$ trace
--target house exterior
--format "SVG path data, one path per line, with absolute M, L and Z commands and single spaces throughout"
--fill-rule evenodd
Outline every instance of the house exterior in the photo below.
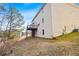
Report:
M 74 5 L 76 4 L 62 3 L 46 3 L 48 4 L 44 4 L 38 12 L 33 19 L 31 24 L 27 26 L 27 30 L 31 30 L 32 32 L 32 36 L 40 37 L 47 38 L 51 38 L 62 35 L 63 34 L 70 33 L 71 32 L 75 29 L 79 29 L 79 7 L 77 6 Z

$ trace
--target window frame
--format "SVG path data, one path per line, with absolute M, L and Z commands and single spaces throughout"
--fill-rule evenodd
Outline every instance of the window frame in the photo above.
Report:
M 45 35 L 45 32 L 43 28 L 42 31 L 42 35 Z

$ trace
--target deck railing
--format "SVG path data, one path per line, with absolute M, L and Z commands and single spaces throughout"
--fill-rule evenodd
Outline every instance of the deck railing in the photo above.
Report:
M 30 24 L 32 25 L 28 25 L 27 28 L 28 29 L 37 29 L 38 27 L 38 25 Z

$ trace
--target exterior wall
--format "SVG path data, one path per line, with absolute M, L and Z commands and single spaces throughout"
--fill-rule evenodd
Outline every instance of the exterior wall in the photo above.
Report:
M 38 29 L 36 33 L 36 36 L 39 37 L 50 38 L 58 36 L 63 34 L 63 31 L 65 33 L 69 33 L 70 32 L 74 29 L 79 29 L 79 7 L 76 7 L 72 4 L 68 4 L 64 3 L 66 4 L 62 3 L 54 3 L 52 4 L 46 4 L 44 7 L 37 16 L 32 22 L 33 24 L 34 22 L 37 26 L 38 23 L 38 26 L 39 24 Z M 43 36 L 42 31 L 42 29 L 44 29 L 44 33 L 45 32 Z M 42 23 L 42 18 L 44 18 L 44 23 Z
M 72 4 L 68 4 L 58 3 L 54 3 L 54 5 L 53 3 L 51 7 L 52 9 L 52 18 L 53 22 L 52 23 L 53 27 L 52 25 L 53 30 L 53 34 L 54 38 L 56 36 L 62 35 L 64 29 L 67 31 L 64 33 L 69 33 L 70 32 L 75 28 L 79 28 L 79 7 L 76 7 Z
M 38 27 L 38 29 L 36 33 L 37 38 L 38 37 L 51 38 L 52 38 L 52 24 L 51 26 L 52 22 L 51 18 L 52 20 L 51 16 L 51 12 L 50 9 L 51 11 L 51 6 L 50 5 L 52 4 L 46 4 L 43 9 L 42 9 L 38 15 L 33 21 L 32 23 L 40 25 Z M 44 23 L 42 23 L 42 17 L 44 19 Z M 44 34 L 43 36 L 42 31 L 44 28 Z

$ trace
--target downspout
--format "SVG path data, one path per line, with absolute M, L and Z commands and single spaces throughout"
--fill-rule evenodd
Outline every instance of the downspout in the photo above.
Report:
M 50 8 L 51 6 L 50 10 L 51 20 L 51 25 L 52 29 L 51 27 L 52 33 L 52 39 L 53 37 L 53 13 L 52 15 L 53 9 L 52 11 L 53 7 L 52 9 L 52 3 L 50 3 Z

